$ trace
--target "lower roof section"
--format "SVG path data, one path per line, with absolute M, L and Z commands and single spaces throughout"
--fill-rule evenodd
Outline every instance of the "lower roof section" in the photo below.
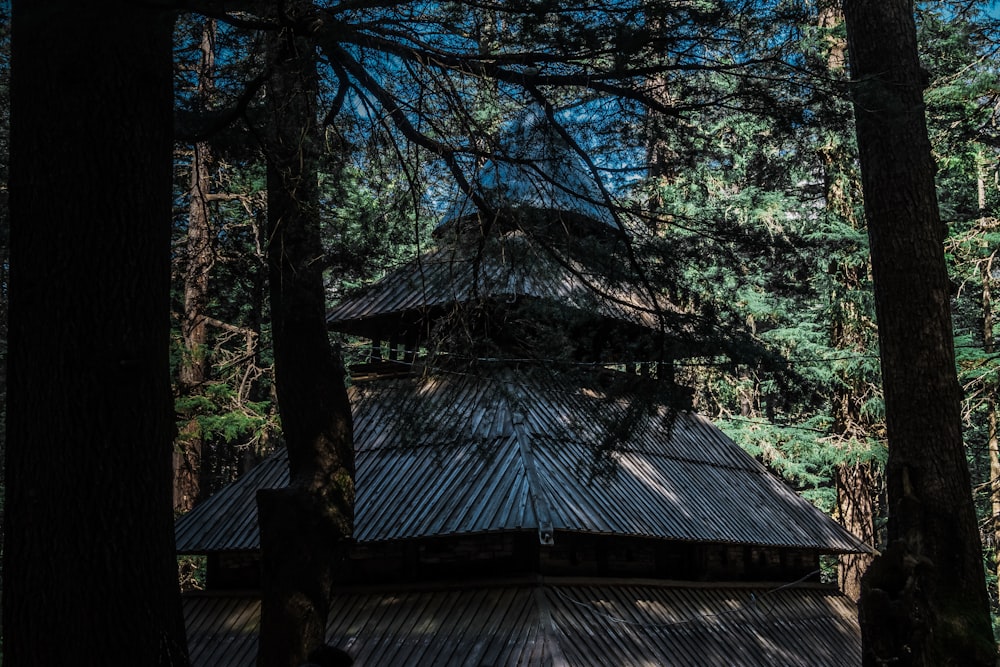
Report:
M 647 398 L 604 391 L 601 387 L 523 373 L 511 378 L 453 374 L 377 381 L 354 388 L 356 471 L 355 541 L 363 543 L 500 532 L 537 531 L 543 544 L 550 544 L 554 530 L 707 543 L 757 545 L 834 552 L 866 551 L 867 547 L 778 480 L 709 421 L 690 412 L 671 412 Z M 191 553 L 256 550 L 259 544 L 255 499 L 257 489 L 287 485 L 287 457 L 279 453 L 180 519 L 176 531 L 178 552 Z M 607 475 L 591 477 L 587 469 L 602 455 L 613 465 Z
M 510 665 L 550 665 L 554 667 L 654 666 L 860 666 L 861 645 L 855 604 L 827 587 L 798 584 L 684 584 L 639 580 L 538 580 L 505 583 L 485 582 L 449 586 L 343 591 L 335 596 L 328 629 L 328 642 L 351 654 L 357 667 L 397 665 L 433 665 L 437 667 L 502 667 Z M 260 605 L 256 596 L 197 595 L 184 599 L 192 667 L 251 667 L 255 662 Z

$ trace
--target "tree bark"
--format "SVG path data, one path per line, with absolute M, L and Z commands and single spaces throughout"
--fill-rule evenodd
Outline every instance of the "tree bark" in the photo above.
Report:
M 994 558 L 995 572 L 998 576 L 997 580 L 998 594 L 1000 594 L 1000 438 L 997 431 L 997 407 L 993 392 L 992 391 L 986 401 L 987 433 L 987 441 L 990 464 L 990 492 L 992 516 L 992 528 L 995 553 Z M 983 351 L 987 354 L 992 354 L 995 349 L 992 297 L 992 268 L 994 255 L 990 255 L 981 266 L 981 276 L 982 288 L 981 301 L 983 317 Z
M 208 376 L 207 331 L 207 309 L 210 273 L 214 264 L 214 245 L 210 222 L 210 203 L 212 151 L 208 142 L 198 142 L 193 146 L 189 195 L 189 209 L 186 244 L 186 264 L 184 274 L 184 309 L 182 327 L 184 354 L 179 370 L 179 383 L 181 391 L 187 394 L 199 391 Z M 203 441 L 200 424 L 193 418 L 182 431 L 174 451 L 174 512 L 185 512 L 191 509 L 201 496 Z M 200 47 L 200 57 L 196 95 L 200 112 L 206 110 L 214 87 L 214 48 L 216 27 L 214 19 L 205 19 Z
M 994 547 L 994 571 L 997 576 L 997 592 L 1000 596 L 1000 437 L 997 430 L 997 407 L 994 392 L 990 391 L 986 400 L 987 434 L 987 446 L 990 464 L 990 493 L 992 516 L 992 535 Z M 995 351 L 993 307 L 993 263 L 996 256 L 996 250 L 980 263 L 981 297 L 983 350 L 988 356 Z M 992 222 L 986 215 L 986 187 L 984 170 L 981 160 L 977 159 L 977 202 L 980 215 L 979 225 L 985 233 Z
M 318 89 L 314 43 L 287 28 L 271 36 L 268 44 L 272 70 L 268 85 L 268 260 L 277 396 L 290 469 L 289 487 L 257 494 L 262 556 L 262 615 L 258 665 L 296 667 L 305 661 L 309 653 L 324 643 L 333 567 L 345 540 L 352 534 L 354 469 L 351 412 L 345 386 L 343 364 L 330 347 L 326 326 L 318 211 L 317 157 L 319 148 L 316 101 Z M 281 15 L 291 22 L 301 18 L 298 4 L 286 5 Z
M 169 321 L 172 152 L 172 15 L 151 2 L 15 2 L 13 16 L 10 202 L 11 219 L 9 373 L 3 613 L 5 665 L 186 665 L 187 653 L 177 580 L 171 500 L 171 454 L 174 429 L 169 367 Z
M 184 276 L 184 313 L 182 327 L 186 356 L 181 368 L 180 382 L 187 387 L 197 387 L 207 378 L 207 356 L 204 349 L 207 339 L 207 307 L 209 279 L 214 262 L 210 215 L 212 150 L 208 142 L 198 142 L 193 146 L 189 194 L 189 211 L 186 244 L 186 266 Z M 199 111 L 207 111 L 214 87 L 214 66 L 215 20 L 206 19 L 202 29 L 197 88 L 195 92 L 196 106 Z
M 889 446 L 887 466 L 888 546 L 865 575 L 860 606 L 865 665 L 992 665 L 996 662 L 978 531 L 961 431 L 961 391 L 956 374 L 950 311 L 950 288 L 943 252 L 944 230 L 937 207 L 933 164 L 924 115 L 922 93 L 927 77 L 918 62 L 912 0 L 845 0 L 856 124 L 872 262 Z

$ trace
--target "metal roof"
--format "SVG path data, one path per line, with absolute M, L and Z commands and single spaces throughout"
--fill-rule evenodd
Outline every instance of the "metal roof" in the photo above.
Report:
M 689 541 L 803 548 L 834 552 L 862 551 L 868 548 L 774 477 L 706 419 L 692 413 L 668 414 L 666 408 L 651 406 L 636 411 L 636 397 L 610 397 L 593 388 L 524 373 L 504 378 L 445 373 L 428 377 L 382 380 L 357 386 L 354 392 L 356 466 L 355 539 L 362 543 L 449 535 L 536 530 L 544 543 L 556 531 L 575 531 Z M 178 552 L 191 553 L 258 549 L 255 490 L 287 484 L 287 459 L 279 452 L 232 485 L 179 519 L 176 530 Z M 612 476 L 589 481 L 584 471 L 593 460 L 595 448 L 616 428 L 630 420 L 633 428 L 620 434 L 612 456 L 616 463 Z
M 396 665 L 432 665 L 442 667 L 541 665 L 568 667 L 725 666 L 841 667 L 861 665 L 861 645 L 855 605 L 827 587 L 723 584 L 689 585 L 648 581 L 548 580 L 517 585 L 473 583 L 450 587 L 400 588 L 392 591 L 366 590 L 335 593 L 329 620 L 328 642 L 352 654 L 356 667 Z M 254 664 L 260 605 L 255 597 L 192 596 L 184 599 L 192 666 L 197 667 L 249 667 Z
M 545 248 L 519 232 L 509 232 L 492 241 L 480 252 L 474 245 L 452 244 L 410 262 L 354 297 L 346 299 L 328 313 L 327 321 L 331 328 L 361 335 L 370 334 L 366 325 L 379 318 L 403 314 L 417 316 L 463 304 L 477 304 L 487 300 L 510 302 L 521 297 L 544 299 L 573 308 L 652 329 L 659 326 L 657 311 L 650 298 L 622 283 L 613 285 L 600 273 L 567 256 L 556 257 L 552 248 Z M 677 320 L 679 327 L 693 319 L 668 304 L 660 304 L 661 313 Z

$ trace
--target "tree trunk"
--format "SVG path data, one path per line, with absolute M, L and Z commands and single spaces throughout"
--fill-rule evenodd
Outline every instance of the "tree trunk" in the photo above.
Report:
M 912 0 L 845 0 L 856 124 L 872 261 L 889 445 L 886 479 L 889 509 L 888 546 L 864 576 L 860 610 L 865 665 L 994 665 L 995 657 L 981 549 L 961 431 L 961 392 L 956 373 L 951 324 L 949 283 L 942 246 L 944 234 L 935 196 L 934 169 L 924 116 L 922 93 L 927 76 L 918 63 Z
M 193 146 L 189 194 L 189 212 L 186 242 L 186 266 L 184 276 L 184 312 L 182 330 L 187 355 L 181 367 L 181 383 L 188 387 L 197 387 L 207 378 L 207 356 L 204 349 L 207 339 L 206 313 L 210 272 L 214 264 L 213 239 L 210 224 L 210 205 L 212 152 L 208 142 L 198 142 Z M 215 26 L 214 20 L 206 19 L 202 32 L 196 101 L 198 111 L 207 111 L 213 90 Z
M 997 431 L 997 405 L 992 391 L 986 401 L 987 431 L 987 440 L 990 463 L 990 479 L 993 539 L 995 552 L 994 557 L 998 587 L 1000 587 L 1000 539 L 1000 438 Z M 992 263 L 995 255 L 991 255 L 981 266 L 983 327 L 983 349 L 986 354 L 992 354 L 995 349 L 993 329 L 992 296 Z
M 663 112 L 646 109 L 645 126 L 647 177 L 651 187 L 649 202 L 649 213 L 645 224 L 655 231 L 665 217 L 663 195 L 664 189 L 674 184 L 677 178 L 678 164 L 678 156 L 676 147 L 671 139 L 670 125 L 680 122 L 679 115 L 672 118 L 666 116 Z M 645 83 L 646 93 L 665 107 L 672 107 L 675 103 L 671 90 L 671 81 L 667 71 L 649 76 Z M 664 34 L 667 29 L 661 10 L 657 8 L 655 2 L 650 2 L 646 8 L 650 34 Z
M 262 554 L 262 617 L 258 664 L 268 667 L 298 667 L 312 650 L 324 643 L 332 573 L 341 547 L 352 532 L 354 471 L 351 415 L 341 360 L 328 345 L 318 212 L 317 154 L 319 147 L 316 107 L 318 85 L 313 42 L 286 29 L 268 38 L 272 73 L 268 83 L 268 259 L 277 396 L 290 467 L 290 486 L 257 494 Z M 297 6 L 285 7 L 287 17 L 295 21 Z
M 184 355 L 179 368 L 179 384 L 181 392 L 188 394 L 199 392 L 208 375 L 207 332 L 207 309 L 210 273 L 214 264 L 214 246 L 210 223 L 210 204 L 212 152 L 208 142 L 198 142 L 193 146 L 189 195 L 189 211 L 186 242 L 186 264 L 184 274 L 184 308 L 182 324 Z M 203 455 L 203 440 L 199 422 L 194 417 L 182 430 L 174 451 L 174 510 L 179 513 L 189 511 L 202 495 Z M 199 111 L 207 110 L 214 87 L 214 50 L 216 27 L 214 19 L 205 19 L 202 31 L 196 102 Z
M 986 403 L 987 431 L 987 446 L 990 464 L 990 490 L 994 552 L 994 566 L 997 577 L 997 592 L 1000 597 L 1000 438 L 997 431 L 997 407 L 994 392 L 990 390 Z M 989 356 L 995 351 L 992 287 L 993 281 L 993 263 L 996 256 L 995 250 L 980 265 L 983 350 Z M 986 187 L 984 170 L 981 158 L 977 160 L 977 200 L 980 217 L 979 224 L 984 234 L 992 221 L 986 216 Z
M 15 3 L 13 18 L 10 202 L 11 217 L 9 379 L 6 461 L 7 472 L 3 604 L 3 660 L 8 667 L 47 665 L 186 665 L 187 653 L 177 580 L 171 498 L 172 411 L 169 362 L 170 254 L 172 187 L 172 16 L 153 3 L 52 1 Z

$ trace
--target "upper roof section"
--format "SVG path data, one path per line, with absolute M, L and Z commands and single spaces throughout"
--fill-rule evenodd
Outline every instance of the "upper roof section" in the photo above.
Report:
M 444 329 L 475 329 L 469 309 L 483 307 L 509 309 L 526 304 L 555 306 L 554 312 L 536 312 L 505 318 L 503 313 L 490 318 L 489 326 L 475 332 L 480 341 L 490 339 L 509 352 L 512 341 L 522 342 L 530 338 L 517 331 L 508 336 L 494 336 L 500 321 L 567 323 L 567 329 L 552 330 L 550 340 L 562 336 L 582 344 L 578 350 L 564 344 L 562 354 L 580 360 L 657 359 L 670 359 L 710 353 L 721 345 L 710 314 L 691 305 L 682 306 L 664 292 L 653 287 L 640 270 L 598 184 L 581 158 L 539 110 L 514 123 L 505 142 L 509 153 L 483 164 L 473 184 L 484 210 L 465 194 L 447 211 L 437 231 L 440 249 L 419 257 L 336 306 L 327 314 L 330 329 L 378 340 L 424 341 L 445 318 Z M 580 332 L 569 330 L 573 321 L 597 336 L 583 342 Z M 456 342 L 439 339 L 435 342 L 441 350 Z M 536 336 L 542 348 L 550 341 Z
M 660 316 L 672 318 L 666 325 L 675 333 L 692 329 L 694 317 L 667 304 L 660 305 L 658 312 L 650 297 L 623 281 L 612 281 L 604 270 L 595 270 L 592 263 L 585 263 L 557 253 L 519 232 L 510 232 L 491 239 L 482 249 L 461 244 L 451 244 L 412 261 L 355 296 L 344 300 L 329 312 L 327 320 L 331 329 L 377 339 L 388 330 L 403 339 L 407 330 L 422 321 L 424 326 L 456 308 L 498 303 L 513 304 L 522 299 L 542 300 L 599 318 L 622 322 L 646 330 L 657 329 Z
M 620 229 L 595 178 L 581 157 L 549 121 L 541 109 L 533 108 L 512 124 L 501 141 L 503 153 L 484 163 L 473 176 L 470 184 L 475 192 L 492 211 L 482 211 L 469 193 L 460 194 L 457 200 L 446 212 L 439 225 L 438 234 L 450 227 L 461 226 L 462 221 L 473 223 L 482 222 L 481 216 L 497 215 L 495 219 L 501 225 L 532 223 L 522 217 L 525 212 L 543 213 L 534 219 L 549 227 L 557 222 L 568 234 L 580 236 L 597 232 L 617 234 Z
M 671 414 L 638 396 L 612 396 L 597 388 L 521 374 L 515 380 L 447 374 L 436 378 L 386 380 L 358 386 L 355 395 L 356 499 L 355 538 L 359 543 L 511 531 L 535 531 L 544 544 L 560 532 L 621 535 L 678 541 L 811 549 L 829 552 L 863 551 L 868 548 L 778 480 L 707 420 L 692 413 Z M 255 490 L 287 484 L 285 455 L 278 454 L 180 519 L 177 525 L 178 552 L 203 552 L 258 549 Z M 615 464 L 612 475 L 588 481 L 585 470 L 601 449 L 610 451 Z

